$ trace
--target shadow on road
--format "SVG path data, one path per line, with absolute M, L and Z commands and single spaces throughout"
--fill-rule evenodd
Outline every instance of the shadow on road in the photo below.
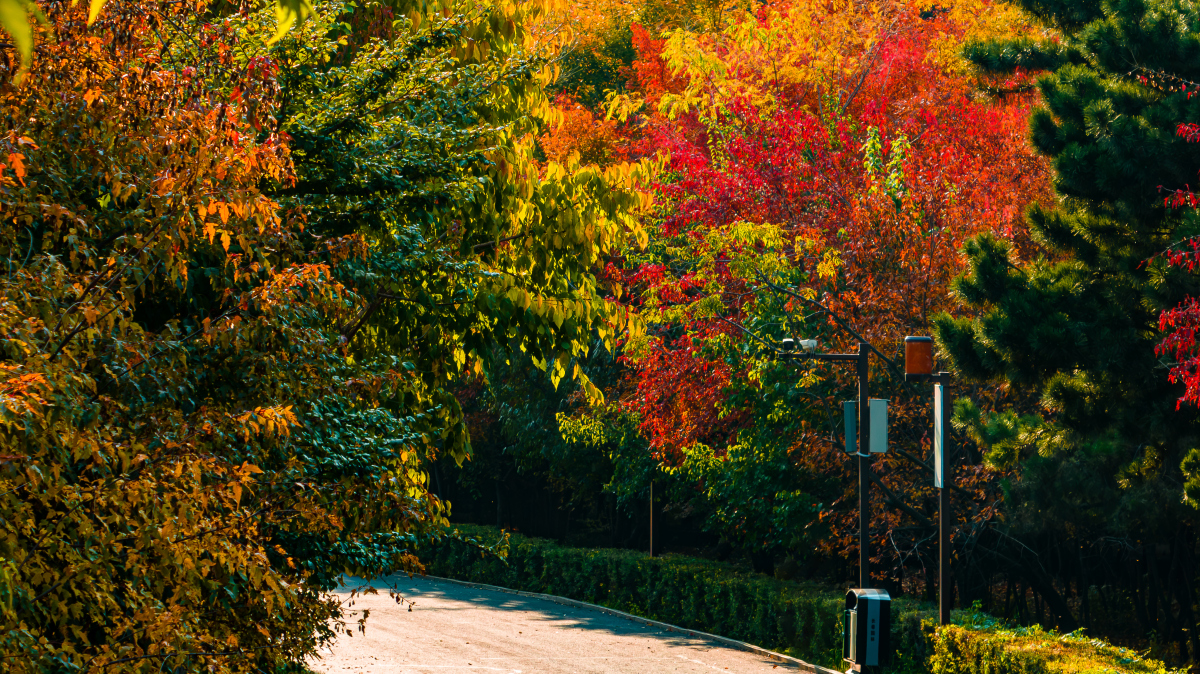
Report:
M 386 599 L 390 590 L 399 595 L 397 609 L 407 613 L 410 606 L 412 618 L 419 620 L 421 613 L 438 622 L 484 626 L 495 621 L 521 623 L 560 633 L 556 638 L 582 639 L 584 647 L 591 641 L 599 648 L 613 636 L 623 643 L 628 639 L 649 640 L 671 649 L 680 648 L 704 652 L 729 651 L 737 654 L 737 659 L 746 664 L 757 664 L 768 669 L 780 667 L 781 663 L 752 652 L 738 650 L 712 640 L 679 631 L 662 629 L 592 609 L 560 604 L 552 601 L 466 586 L 421 577 L 399 574 L 368 584 L 350 578 L 340 592 L 361 591 L 369 586 L 379 593 L 346 598 L 345 605 L 349 611 L 356 611 L 370 597 L 371 615 L 368 619 L 366 636 L 371 637 L 372 623 L 377 620 L 379 600 Z M 586 631 L 572 638 L 562 631 Z M 587 633 L 606 636 L 598 641 Z M 348 614 L 348 622 L 357 619 Z M 653 651 L 659 650 L 651 645 L 647 649 Z

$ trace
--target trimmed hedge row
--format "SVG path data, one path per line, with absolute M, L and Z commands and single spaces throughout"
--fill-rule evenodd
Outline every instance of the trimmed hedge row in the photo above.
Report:
M 933 636 L 933 650 L 928 669 L 937 674 L 1102 674 L 1114 672 L 1137 674 L 1185 674 L 1183 670 L 1168 670 L 1161 661 L 1141 658 L 1137 652 L 1084 636 L 1082 632 L 1063 635 L 1048 633 L 1038 626 L 1026 627 L 1004 627 L 985 614 L 969 613 L 963 625 L 957 624 L 938 629 Z
M 677 555 L 648 558 L 645 553 L 626 550 L 567 548 L 549 541 L 511 535 L 506 559 L 483 553 L 476 547 L 451 539 L 419 555 L 432 575 L 572 598 L 640 615 L 648 618 L 745 641 L 827 667 L 842 670 L 841 648 L 844 595 L 826 586 L 785 581 L 738 570 L 730 565 Z M 931 653 L 929 636 L 922 632 L 922 619 L 936 617 L 928 605 L 901 598 L 895 601 L 893 642 L 899 654 L 893 672 L 925 672 L 924 663 Z M 461 534 L 492 546 L 500 533 L 492 527 L 459 526 Z
M 648 558 L 645 553 L 626 550 L 573 548 L 513 534 L 509 539 L 506 559 L 482 552 L 478 546 L 451 537 L 419 554 L 432 575 L 572 598 L 752 643 L 832 669 L 845 670 L 841 657 L 843 591 L 824 585 L 785 581 L 739 570 L 731 565 L 677 555 Z M 890 671 L 899 674 L 1097 674 L 1102 671 L 1135 674 L 1169 674 L 1161 662 L 1140 659 L 1136 653 L 1076 634 L 1060 636 L 1037 628 L 1010 628 L 977 610 L 955 611 L 955 625 L 937 629 L 934 606 L 903 597 L 894 599 L 892 642 L 897 652 Z M 493 527 L 459 525 L 461 537 L 491 547 L 500 542 L 503 534 Z

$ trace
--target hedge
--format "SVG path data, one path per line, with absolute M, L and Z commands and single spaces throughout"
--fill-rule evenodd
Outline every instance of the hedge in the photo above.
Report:
M 1081 631 L 1059 636 L 1038 626 L 1026 627 L 1008 627 L 983 613 L 965 611 L 960 622 L 937 630 L 933 637 L 933 650 L 928 670 L 940 674 L 1097 674 L 1113 672 L 1140 674 L 1183 674 L 1183 670 L 1168 670 L 1162 662 L 1143 658 L 1136 651 L 1111 645 L 1101 640 L 1087 637 Z
M 502 538 L 501 532 L 493 527 L 458 525 L 458 534 L 420 553 L 429 574 L 582 600 L 665 622 L 745 641 L 829 668 L 845 670 L 841 657 L 843 591 L 824 585 L 779 580 L 722 563 L 672 554 L 651 558 L 636 550 L 567 548 L 549 541 L 510 534 L 505 558 L 482 550 L 477 543 L 493 548 Z M 899 674 L 1090 674 L 1104 672 L 1136 674 L 1171 674 L 1161 662 L 1138 658 L 1137 653 L 1082 636 L 1082 632 L 1061 636 L 1035 628 L 1011 628 L 977 610 L 954 611 L 955 625 L 937 628 L 935 607 L 901 596 L 893 600 L 893 635 L 896 657 L 890 671 Z

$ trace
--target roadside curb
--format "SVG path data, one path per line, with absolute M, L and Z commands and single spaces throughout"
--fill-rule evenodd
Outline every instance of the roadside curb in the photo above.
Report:
M 424 578 L 470 587 L 512 594 L 549 601 L 563 605 L 594 610 L 671 632 L 677 632 L 714 641 L 724 645 L 755 653 L 773 660 L 793 665 L 799 670 L 815 674 L 843 674 L 842 672 L 822 667 L 745 642 L 725 637 L 661 622 L 602 606 L 558 596 L 525 591 L 480 583 L 471 582 L 436 576 L 426 575 Z

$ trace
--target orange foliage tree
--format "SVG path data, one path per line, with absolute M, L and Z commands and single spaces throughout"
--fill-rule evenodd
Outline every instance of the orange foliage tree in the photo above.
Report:
M 404 536 L 441 518 L 439 502 L 428 498 L 416 469 L 420 435 L 376 403 L 407 387 L 404 370 L 355 363 L 343 357 L 335 327 L 353 318 L 361 301 L 331 277 L 333 267 L 363 252 L 354 237 L 326 242 L 337 254 L 315 260 L 303 243 L 300 213 L 285 214 L 262 188 L 294 182 L 288 139 L 271 130 L 279 92 L 271 59 L 237 60 L 220 25 L 202 25 L 205 3 L 112 2 L 94 26 L 87 28 L 87 7 L 55 2 L 42 5 L 54 34 L 39 41 L 30 71 L 19 83 L 11 66 L 0 75 L 0 101 L 9 124 L 1 143 L 6 161 L 0 181 L 0 237 L 10 252 L 1 282 L 3 347 L 0 572 L 0 653 L 5 671 L 152 671 L 208 668 L 212 671 L 262 671 L 313 653 L 341 616 L 339 604 L 323 594 L 341 570 L 375 571 L 415 561 L 404 553 Z M 179 63 L 159 34 L 198 35 L 196 61 Z M 378 547 L 378 560 L 354 553 L 381 532 L 402 544 Z M 382 454 L 375 447 L 400 439 Z
M 610 165 L 621 157 L 621 137 L 616 122 L 586 108 L 569 95 L 559 95 L 554 102 L 562 113 L 562 122 L 541 136 L 539 143 L 548 160 L 562 164 L 566 164 L 572 161 L 601 166 Z

